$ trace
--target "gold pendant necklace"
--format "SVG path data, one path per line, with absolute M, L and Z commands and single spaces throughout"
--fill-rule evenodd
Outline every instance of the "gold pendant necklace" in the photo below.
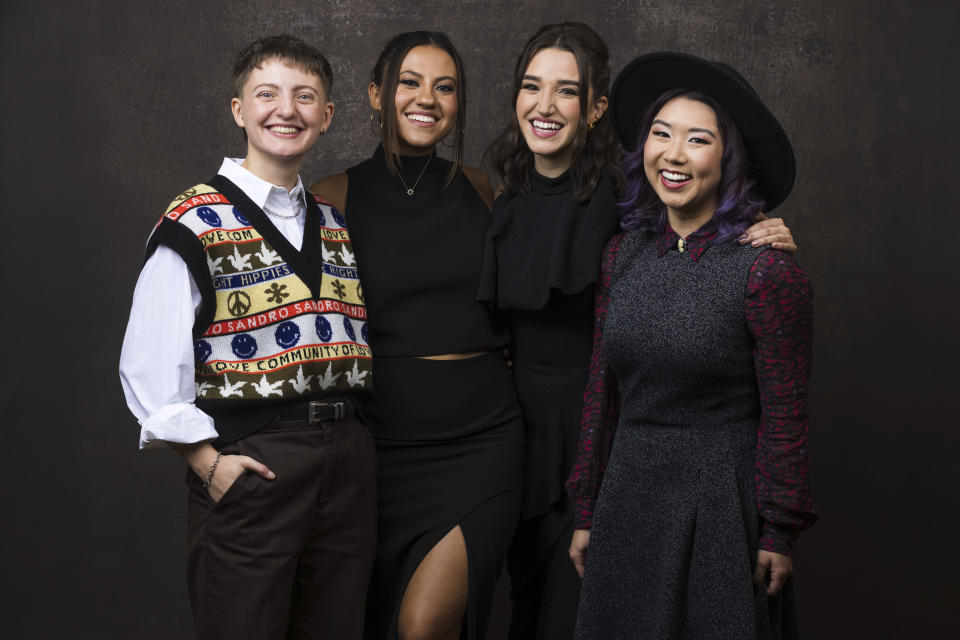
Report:
M 405 189 L 406 193 L 409 197 L 413 196 L 416 188 L 424 174 L 425 170 L 429 164 L 432 159 L 432 153 L 424 165 L 417 179 L 412 187 L 408 187 L 403 178 L 399 170 L 396 172 L 399 178 Z

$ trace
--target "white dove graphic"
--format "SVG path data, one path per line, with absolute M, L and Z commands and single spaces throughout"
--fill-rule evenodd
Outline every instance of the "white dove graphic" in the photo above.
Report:
M 282 397 L 282 392 L 279 388 L 283 385 L 283 380 L 278 380 L 277 382 L 271 383 L 267 380 L 265 373 L 258 383 L 254 383 L 254 389 L 263 397 L 268 397 L 271 395 L 275 394 Z
M 343 372 L 332 375 L 332 363 L 328 363 L 328 366 L 322 377 L 318 377 L 318 380 L 321 390 L 325 390 L 332 387 Z
M 225 398 L 234 396 L 242 397 L 243 394 L 238 390 L 247 383 L 245 381 L 241 381 L 231 384 L 225 374 L 224 376 L 224 385 L 220 386 L 219 389 L 220 395 Z
M 297 392 L 298 393 L 302 394 L 310 389 L 310 382 L 314 376 L 310 374 L 304 378 L 302 366 L 299 366 L 297 372 L 297 378 L 288 380 Z
M 198 384 L 195 383 L 196 396 L 205 396 L 208 389 L 214 388 L 214 385 L 206 381 L 204 381 Z
M 283 261 L 276 252 L 266 247 L 265 242 L 262 241 L 260 251 L 255 254 L 264 266 L 268 266 L 275 262 Z
M 360 372 L 358 368 L 358 364 L 355 360 L 352 371 L 347 371 L 347 382 L 352 386 L 362 386 L 363 380 L 369 372 L 367 371 Z
M 332 262 L 336 256 L 336 252 L 332 251 L 328 251 L 321 243 L 322 260 L 325 262 Z
M 223 268 L 220 264 L 224 258 L 222 256 L 215 259 L 211 259 L 210 253 L 206 253 L 206 258 L 209 270 L 212 276 L 217 273 L 223 273 Z
M 241 271 L 248 269 L 252 269 L 251 261 L 252 257 L 251 255 L 244 256 L 240 254 L 235 244 L 234 246 L 233 251 L 233 256 L 227 256 L 234 269 Z
M 340 255 L 343 261 L 344 265 L 348 266 L 353 265 L 355 261 L 354 254 L 349 251 L 346 246 L 342 246 L 339 256 Z

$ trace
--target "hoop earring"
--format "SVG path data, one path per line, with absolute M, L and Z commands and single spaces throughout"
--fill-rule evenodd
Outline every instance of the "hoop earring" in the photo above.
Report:
M 373 135 L 377 136 L 381 135 L 383 126 L 382 113 L 378 110 L 373 110 L 370 115 L 370 129 Z M 379 124 L 379 127 L 376 126 Z

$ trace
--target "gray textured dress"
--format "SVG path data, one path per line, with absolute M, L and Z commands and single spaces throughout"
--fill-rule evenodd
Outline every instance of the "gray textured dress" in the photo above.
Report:
M 754 474 L 760 406 L 753 357 L 753 342 L 744 318 L 744 299 L 749 271 L 761 250 L 730 243 L 714 244 L 694 261 L 688 252 L 668 251 L 659 257 L 654 235 L 634 231 L 623 238 L 615 264 L 603 340 L 608 361 L 618 383 L 622 400 L 616 434 L 594 515 L 576 635 L 579 640 L 756 638 L 766 639 L 795 637 L 791 580 L 777 598 L 754 592 L 752 581 L 760 530 Z

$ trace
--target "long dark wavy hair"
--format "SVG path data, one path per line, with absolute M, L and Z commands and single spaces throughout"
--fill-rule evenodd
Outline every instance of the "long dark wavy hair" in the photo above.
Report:
M 381 98 L 381 106 L 380 117 L 382 125 L 382 137 L 386 163 L 389 171 L 396 174 L 399 161 L 399 146 L 395 99 L 402 63 L 411 49 L 420 46 L 434 46 L 449 54 L 454 61 L 457 74 L 456 93 L 458 112 L 453 132 L 454 139 L 452 155 L 452 167 L 446 179 L 447 184 L 455 177 L 462 164 L 463 146 L 466 112 L 466 82 L 462 59 L 448 36 L 441 32 L 413 31 L 399 34 L 392 38 L 383 49 L 371 73 L 371 81 L 378 87 Z
M 588 130 L 589 98 L 596 100 L 609 94 L 610 81 L 609 54 L 605 43 L 593 29 L 581 22 L 566 22 L 542 26 L 528 41 L 516 62 L 509 122 L 501 134 L 491 143 L 486 152 L 486 161 L 499 178 L 503 193 L 508 199 L 530 191 L 529 171 L 533 165 L 533 155 L 526 143 L 520 130 L 516 114 L 516 101 L 523 83 L 523 77 L 533 56 L 542 49 L 555 48 L 573 53 L 580 75 L 580 114 L 577 131 L 572 143 L 571 164 L 572 179 L 575 186 L 574 202 L 583 202 L 591 197 L 606 170 L 612 177 L 614 190 L 618 191 L 623 185 L 623 174 L 620 163 L 621 147 L 608 114 L 603 115 L 592 130 Z
M 686 89 L 674 89 L 663 94 L 645 111 L 639 128 L 636 149 L 623 154 L 626 185 L 621 193 L 618 205 L 621 228 L 625 230 L 646 229 L 662 232 L 667 224 L 667 210 L 645 175 L 643 151 L 654 118 L 669 101 L 681 97 L 707 104 L 716 114 L 720 136 L 724 146 L 721 159 L 721 178 L 719 186 L 718 206 L 713 215 L 718 229 L 718 239 L 723 241 L 735 238 L 756 221 L 765 204 L 756 180 L 751 175 L 752 167 L 738 127 L 723 107 L 712 98 L 702 92 Z

